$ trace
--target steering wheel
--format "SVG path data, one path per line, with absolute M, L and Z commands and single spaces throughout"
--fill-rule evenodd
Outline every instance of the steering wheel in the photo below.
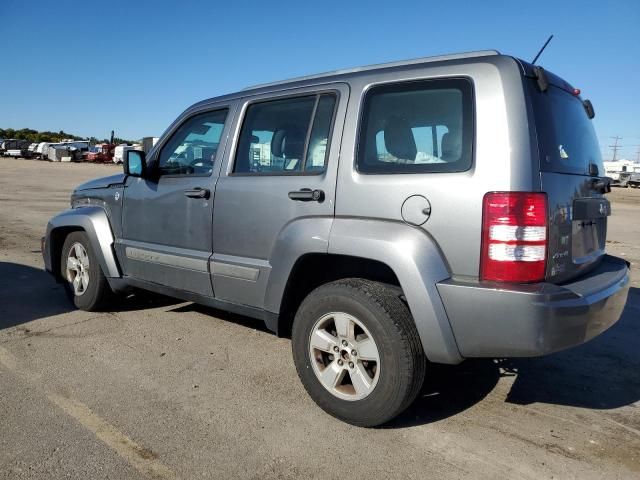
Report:
M 213 165 L 213 160 L 209 160 L 202 158 L 192 160 L 189 164 L 189 168 L 195 169 L 198 168 L 204 169 L 205 168 L 212 169 Z

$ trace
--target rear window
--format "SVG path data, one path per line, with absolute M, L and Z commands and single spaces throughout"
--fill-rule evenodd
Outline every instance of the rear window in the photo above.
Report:
M 271 100 L 251 104 L 247 109 L 238 144 L 234 169 L 234 173 L 258 175 L 313 174 L 322 173 L 325 169 L 330 134 L 337 97 L 333 94 L 322 94 Z
M 551 172 L 584 175 L 588 175 L 590 162 L 597 166 L 599 175 L 604 175 L 604 171 L 599 144 L 591 121 L 588 117 L 582 102 L 578 97 L 556 86 L 550 85 L 546 92 L 540 92 L 531 80 L 531 89 L 540 156 L 541 170 Z
M 362 173 L 401 173 L 456 172 L 467 170 L 471 167 L 473 126 L 472 107 L 472 85 L 467 79 L 440 79 L 434 80 L 399 83 L 374 87 L 367 92 L 364 103 L 357 158 L 357 170 Z

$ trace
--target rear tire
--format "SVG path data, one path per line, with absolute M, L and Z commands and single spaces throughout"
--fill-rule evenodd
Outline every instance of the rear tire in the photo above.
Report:
M 70 299 L 78 309 L 88 311 L 97 311 L 103 309 L 107 303 L 114 295 L 105 277 L 86 233 L 82 231 L 71 232 L 66 238 L 61 253 L 61 276 L 64 282 L 66 292 Z
M 423 384 L 427 362 L 417 330 L 409 310 L 400 298 L 397 290 L 380 283 L 352 277 L 320 286 L 306 297 L 297 312 L 292 328 L 292 347 L 294 360 L 299 377 L 311 398 L 326 412 L 339 419 L 356 426 L 373 427 L 386 423 L 406 409 L 415 399 Z

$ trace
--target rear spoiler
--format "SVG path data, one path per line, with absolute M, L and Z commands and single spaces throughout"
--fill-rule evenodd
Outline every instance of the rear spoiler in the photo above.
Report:
M 582 102 L 589 119 L 593 119 L 595 116 L 595 111 L 590 99 L 582 100 L 579 89 L 577 89 L 560 77 L 546 70 L 542 67 L 533 65 L 520 59 L 515 60 L 520 64 L 523 71 L 523 75 L 527 78 L 535 80 L 538 88 L 541 92 L 545 92 L 552 85 L 565 91 L 579 98 Z
M 518 60 L 522 68 L 524 76 L 536 80 L 541 91 L 546 91 L 549 85 L 552 85 L 573 94 L 575 89 L 573 86 L 560 77 L 547 70 L 540 66 L 536 66 L 522 60 Z

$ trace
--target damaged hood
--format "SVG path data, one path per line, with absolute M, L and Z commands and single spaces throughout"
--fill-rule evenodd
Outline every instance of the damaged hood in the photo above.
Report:
M 124 173 L 120 173 L 115 175 L 104 177 L 99 178 L 89 181 L 78 186 L 75 190 L 76 192 L 86 190 L 106 188 L 109 188 L 110 186 L 124 183 L 126 175 Z

